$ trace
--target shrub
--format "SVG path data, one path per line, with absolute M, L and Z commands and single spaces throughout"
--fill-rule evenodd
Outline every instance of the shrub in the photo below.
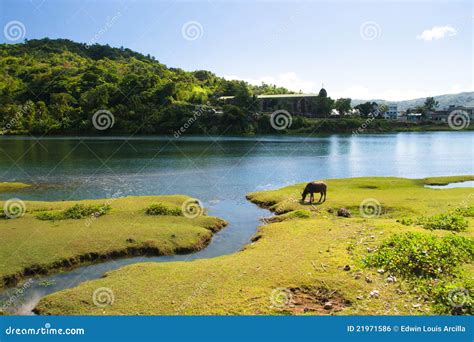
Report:
M 455 212 L 460 215 L 466 217 L 474 217 L 474 206 L 469 206 L 471 207 L 461 207 L 456 209 Z
M 474 314 L 474 298 L 472 297 L 473 289 L 472 281 L 463 281 L 465 282 L 453 283 L 449 283 L 447 284 L 443 282 L 429 289 L 431 296 L 434 300 L 434 307 L 435 313 L 440 314 L 465 315 L 470 315 Z
M 373 267 L 380 267 L 391 272 L 404 276 L 430 277 L 436 277 L 444 275 L 452 275 L 459 264 L 464 262 L 468 262 L 474 260 L 474 240 L 467 238 L 453 235 L 442 238 L 418 233 L 408 233 L 404 234 L 397 234 L 384 241 L 376 252 L 367 256 L 363 261 L 366 266 Z
M 165 215 L 178 216 L 182 216 L 183 214 L 181 208 L 162 203 L 154 203 L 149 206 L 146 210 L 146 214 L 149 215 Z
M 44 211 L 37 213 L 36 217 L 41 220 L 51 220 L 74 219 L 79 219 L 92 216 L 98 217 L 107 214 L 111 210 L 111 206 L 107 204 L 99 205 L 91 205 L 78 204 L 61 211 Z
M 429 217 L 422 217 L 417 219 L 416 223 L 422 226 L 427 229 L 437 229 L 444 230 L 457 231 L 457 232 L 466 230 L 468 226 L 468 221 L 461 215 L 457 213 L 453 212 L 453 213 L 444 214 L 440 214 Z

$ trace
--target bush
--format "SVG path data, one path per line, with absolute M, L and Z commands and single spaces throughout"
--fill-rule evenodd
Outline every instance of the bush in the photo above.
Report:
M 37 213 L 36 217 L 41 220 L 51 220 L 74 219 L 79 219 L 92 216 L 97 217 L 107 214 L 111 210 L 111 206 L 107 204 L 99 205 L 89 205 L 77 204 L 73 206 L 62 211 L 44 211 Z
M 466 217 L 474 217 L 474 206 L 469 206 L 471 207 L 461 207 L 456 209 L 455 212 L 460 215 Z
M 178 216 L 182 216 L 183 214 L 181 208 L 162 203 L 154 203 L 149 206 L 146 210 L 146 214 L 149 215 L 165 215 Z
M 456 231 L 458 232 L 466 230 L 468 226 L 468 222 L 461 214 L 453 212 L 453 213 L 444 214 L 440 214 L 429 217 L 422 217 L 416 220 L 416 223 L 422 226 L 427 229 L 445 230 Z
M 373 267 L 380 267 L 393 273 L 408 277 L 415 276 L 424 278 L 429 277 L 438 277 L 444 275 L 450 275 L 454 274 L 456 268 L 460 263 L 474 261 L 474 240 L 468 238 L 457 236 L 449 236 L 441 238 L 433 236 L 416 233 L 407 233 L 405 234 L 397 234 L 384 241 L 376 252 L 367 256 L 363 261 L 366 266 Z
M 456 283 L 441 283 L 429 289 L 429 291 L 434 300 L 434 305 L 435 313 L 440 314 L 465 315 L 470 315 L 474 314 L 474 299 L 471 294 L 473 293 L 473 287 L 472 280 Z

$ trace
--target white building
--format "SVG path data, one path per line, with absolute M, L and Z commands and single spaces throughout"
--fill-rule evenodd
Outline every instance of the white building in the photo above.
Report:
M 397 104 L 388 104 L 387 106 L 387 110 L 383 115 L 384 118 L 390 120 L 394 120 L 398 119 L 399 115 L 398 107 Z

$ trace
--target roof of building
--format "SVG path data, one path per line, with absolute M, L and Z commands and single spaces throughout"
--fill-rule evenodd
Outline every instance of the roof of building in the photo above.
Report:
M 319 94 L 315 94 L 311 93 L 312 94 L 283 94 L 263 95 L 258 95 L 257 98 L 262 99 L 282 98 L 292 98 L 311 97 L 317 97 L 318 95 Z M 219 99 L 225 100 L 234 98 L 234 96 L 223 96 Z

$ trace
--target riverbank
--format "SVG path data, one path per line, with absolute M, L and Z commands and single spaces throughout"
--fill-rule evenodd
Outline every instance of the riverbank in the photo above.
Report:
M 443 230 L 428 230 L 417 224 L 407 224 L 407 220 L 427 215 L 434 215 L 473 205 L 472 190 L 464 188 L 440 190 L 425 188 L 425 183 L 473 180 L 473 176 L 447 177 L 415 180 L 390 177 L 373 177 L 326 180 L 329 188 L 327 201 L 321 205 L 300 204 L 301 183 L 276 190 L 248 194 L 248 199 L 275 212 L 282 220 L 261 226 L 253 241 L 243 251 L 225 256 L 188 262 L 134 264 L 106 274 L 104 278 L 83 283 L 79 286 L 50 295 L 42 299 L 36 309 L 39 314 L 90 314 L 94 315 L 135 314 L 330 314 L 425 314 L 442 313 L 447 304 L 428 292 L 424 282 L 421 290 L 412 284 L 424 279 L 416 277 L 405 277 L 392 270 L 378 268 L 363 261 L 383 246 L 387 239 L 402 233 L 416 233 L 439 239 L 453 235 L 461 238 L 464 244 L 472 247 L 474 222 L 471 216 L 462 217 L 467 223 L 465 230 L 458 232 Z M 456 284 L 466 284 L 468 274 L 474 270 L 472 256 L 463 256 L 451 275 L 430 278 L 445 290 Z M 93 292 L 104 287 L 113 294 L 114 301 L 99 306 L 94 304 Z M 341 217 L 336 214 L 341 207 L 350 210 L 351 217 Z M 367 205 L 366 200 L 373 200 L 371 206 Z
M 10 206 L 11 213 L 0 217 L 0 228 L 2 235 L 0 242 L 0 288 L 15 285 L 26 277 L 49 274 L 66 270 L 83 265 L 123 257 L 141 255 L 167 255 L 191 253 L 203 249 L 210 241 L 214 233 L 227 225 L 224 220 L 209 216 L 186 215 L 183 203 L 194 203 L 190 197 L 181 195 L 169 196 L 144 196 L 75 201 L 48 202 L 15 200 L 8 202 L 0 202 L 2 208 Z M 5 189 L 11 189 L 19 186 L 3 183 Z
M 431 132 L 454 131 L 447 123 L 419 122 L 405 122 L 391 121 L 383 119 L 374 119 L 359 117 L 341 119 L 337 118 L 322 119 L 310 118 L 299 116 L 294 116 L 291 124 L 286 129 L 276 130 L 269 125 L 270 119 L 270 115 L 267 118 L 263 117 L 259 120 L 261 127 L 258 125 L 254 131 L 240 134 L 233 132 L 218 134 L 220 136 L 253 136 L 261 134 L 306 135 L 327 134 L 363 134 L 386 133 L 413 132 Z M 51 137 L 90 136 L 99 136 L 97 137 L 124 135 L 130 134 L 130 131 L 122 130 L 115 130 L 111 133 L 96 130 L 80 131 L 69 130 L 65 132 L 51 131 L 41 134 L 41 137 Z M 34 135 L 34 132 L 30 132 L 26 130 L 11 130 L 6 133 L 0 133 L 0 136 L 27 136 Z M 201 132 L 189 131 L 182 135 L 190 137 L 203 134 Z M 468 125 L 461 130 L 468 131 L 474 131 L 474 125 Z M 158 133 L 148 134 L 142 131 L 141 134 L 145 136 L 153 136 Z M 169 135 L 170 139 L 175 139 L 181 136 L 177 136 Z M 167 132 L 161 132 L 162 135 Z

